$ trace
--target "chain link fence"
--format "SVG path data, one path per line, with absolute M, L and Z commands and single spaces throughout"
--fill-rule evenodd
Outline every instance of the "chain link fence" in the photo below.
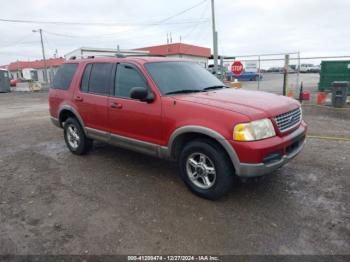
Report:
M 320 79 L 321 61 L 346 60 L 350 60 L 350 56 L 333 56 L 311 57 L 302 57 L 299 52 L 294 52 L 292 53 L 269 54 L 253 55 L 241 55 L 229 57 L 222 57 L 220 62 L 222 67 L 222 77 L 228 81 L 235 81 L 236 78 L 241 84 L 242 88 L 250 90 L 257 90 L 275 93 L 278 94 L 283 94 L 285 89 L 285 94 L 290 96 L 299 97 L 301 83 L 303 86 L 303 91 L 307 91 L 313 94 L 318 93 L 318 86 Z M 241 75 L 234 75 L 231 71 L 231 66 L 234 61 L 239 61 L 243 64 L 244 69 Z

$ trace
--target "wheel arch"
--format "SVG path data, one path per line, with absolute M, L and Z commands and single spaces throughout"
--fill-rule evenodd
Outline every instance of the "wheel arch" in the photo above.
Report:
M 77 119 L 83 129 L 86 135 L 86 131 L 84 123 L 79 113 L 71 106 L 67 105 L 63 105 L 59 110 L 58 119 L 60 126 L 63 127 L 63 124 L 68 117 L 73 117 Z
M 170 137 L 168 145 L 169 154 L 172 159 L 177 159 L 182 147 L 188 142 L 194 139 L 199 138 L 208 138 L 214 141 L 222 147 L 225 151 L 230 159 L 235 170 L 239 170 L 239 159 L 234 149 L 228 141 L 221 134 L 216 131 L 209 128 L 204 127 L 200 126 L 184 126 L 174 131 Z

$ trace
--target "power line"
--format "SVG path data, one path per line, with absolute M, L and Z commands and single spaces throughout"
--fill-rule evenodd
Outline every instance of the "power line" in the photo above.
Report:
M 15 23 L 22 23 L 43 24 L 61 25 L 82 26 L 109 26 L 132 25 L 139 25 L 143 26 L 152 25 L 160 25 L 175 24 L 198 23 L 198 21 L 185 21 L 179 22 L 165 23 L 165 22 L 170 20 L 187 12 L 201 5 L 208 0 L 204 0 L 180 12 L 170 16 L 166 18 L 156 22 L 131 23 L 125 22 L 115 22 L 111 23 L 101 22 L 87 22 L 55 21 L 49 21 L 31 20 L 9 19 L 0 18 L 0 21 L 4 22 Z
M 65 25 L 76 26 L 118 26 L 122 25 L 133 26 L 138 26 L 147 27 L 168 25 L 191 24 L 196 24 L 196 28 L 199 24 L 208 22 L 208 19 L 175 21 L 173 22 L 166 22 L 189 11 L 194 9 L 199 6 L 208 1 L 209 0 L 203 0 L 198 3 L 175 14 L 155 22 L 134 23 L 122 22 L 83 22 L 61 21 L 48 21 L 25 19 L 24 20 L 18 19 L 10 19 L 0 18 L 0 22 L 16 23 L 33 24 Z M 76 38 L 93 37 L 98 37 L 111 35 L 112 36 L 118 33 L 114 33 L 96 36 L 81 36 L 48 32 L 45 30 L 46 33 L 49 34 L 62 37 Z M 24 36 L 26 37 L 20 39 L 13 43 L 6 45 L 2 47 L 13 46 L 22 43 L 22 40 L 29 36 Z M 47 38 L 45 36 L 47 44 L 49 45 Z
M 54 53 L 56 49 L 52 46 L 48 40 L 47 35 L 46 37 L 47 32 L 43 30 L 43 32 L 46 34 L 43 34 L 43 38 L 46 45 L 48 49 L 52 51 Z
M 116 36 L 116 34 L 126 33 L 127 32 L 134 31 L 136 30 L 127 30 L 126 32 L 118 32 L 105 34 L 93 35 L 84 35 L 86 36 L 78 35 L 74 35 L 66 33 L 58 33 L 45 30 L 45 31 L 47 34 L 56 36 L 60 37 L 75 38 L 84 38 L 101 37 Z M 185 24 L 186 25 L 188 23 L 196 23 L 196 25 L 207 23 L 210 20 L 208 19 L 202 19 L 195 22 L 196 21 L 191 22 L 177 23 L 176 24 Z M 173 23 L 171 24 L 165 24 L 168 25 L 176 25 Z
M 184 39 L 192 33 L 198 28 L 199 24 L 200 23 L 195 24 L 183 37 Z M 207 10 L 207 5 L 205 5 L 203 10 L 201 14 L 199 19 L 203 19 L 203 18 L 205 14 L 206 8 Z
M 37 43 L 37 41 L 22 41 L 24 42 L 16 43 L 12 44 L 11 47 L 12 47 L 13 46 L 25 45 Z M 9 47 L 11 46 L 7 46 L 3 48 L 6 49 L 8 47 Z M 7 52 L 0 51 L 1 53 L 5 53 Z
M 340 55 L 338 56 L 323 56 L 307 57 L 293 58 L 289 58 L 289 60 L 311 60 L 328 59 L 335 59 L 350 58 L 350 55 Z M 283 61 L 286 59 L 284 58 L 274 58 L 270 59 L 260 59 L 260 61 Z M 240 61 L 246 61 L 244 62 L 254 61 L 258 61 L 255 59 L 240 59 Z M 234 59 L 225 59 L 225 61 L 234 61 Z M 237 55 L 236 57 L 238 57 Z
M 206 2 L 208 0 L 204 0 L 188 8 L 168 17 L 158 21 L 154 22 L 131 23 L 127 22 L 113 22 L 109 23 L 103 22 L 88 22 L 56 21 L 48 21 L 32 20 L 8 19 L 0 18 L 0 21 L 4 22 L 15 23 L 24 23 L 43 24 L 64 25 L 85 26 L 108 26 L 129 25 L 151 25 L 172 24 L 194 23 L 196 23 L 199 21 L 186 21 L 169 23 L 165 23 L 165 22 L 170 20 L 175 17 L 179 16 L 199 6 Z
M 184 36 L 184 40 L 185 39 L 197 29 L 199 25 L 199 23 L 198 23 L 192 27 Z M 205 13 L 205 12 L 207 9 L 207 5 L 205 5 L 203 10 L 200 16 L 200 20 L 201 19 L 204 17 Z M 189 46 L 183 50 L 183 53 L 186 53 L 190 46 Z M 201 31 L 201 33 L 205 32 L 203 31 L 205 30 Z
M 25 36 L 20 38 L 17 40 L 11 43 L 5 44 L 7 45 L 0 46 L 0 48 L 3 48 L 16 45 L 21 44 L 30 36 L 32 36 L 32 34 L 29 34 Z
M 188 8 L 182 11 L 167 18 L 160 20 L 159 23 L 164 23 L 164 22 L 169 20 L 175 17 L 183 14 L 201 5 L 207 1 L 208 0 L 204 0 L 200 2 L 191 7 Z
M 163 25 L 184 24 L 189 24 L 201 22 L 201 21 L 192 20 L 184 21 L 179 21 L 175 22 L 165 23 L 161 21 L 160 22 L 138 23 L 116 22 L 112 23 L 108 23 L 86 22 L 74 22 L 52 21 L 47 21 L 29 20 L 7 19 L 0 19 L 0 21 L 4 22 L 15 23 L 24 23 L 29 24 L 27 23 L 36 24 L 42 24 L 61 25 L 82 26 L 124 26 L 142 26 Z

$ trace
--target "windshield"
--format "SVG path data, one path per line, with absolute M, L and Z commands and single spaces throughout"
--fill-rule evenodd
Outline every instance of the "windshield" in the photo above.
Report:
M 225 85 L 205 69 L 199 65 L 193 62 L 178 62 L 160 62 L 146 63 L 145 66 L 148 71 L 160 90 L 162 95 L 180 93 L 197 92 L 202 91 L 209 87 L 218 86 L 222 87 Z

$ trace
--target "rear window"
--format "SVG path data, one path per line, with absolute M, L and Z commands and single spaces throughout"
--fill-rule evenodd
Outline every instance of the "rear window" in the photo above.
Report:
M 93 64 L 88 64 L 85 69 L 82 79 L 81 84 L 81 91 L 86 92 L 88 92 L 89 86 L 89 81 L 92 65 Z
M 66 90 L 68 89 L 70 85 L 74 75 L 77 69 L 78 65 L 79 64 L 70 63 L 68 64 L 64 64 L 60 67 L 55 76 L 53 81 L 52 88 L 57 89 L 61 89 Z

